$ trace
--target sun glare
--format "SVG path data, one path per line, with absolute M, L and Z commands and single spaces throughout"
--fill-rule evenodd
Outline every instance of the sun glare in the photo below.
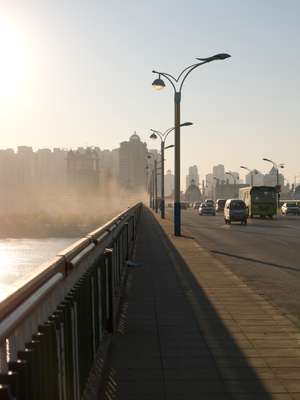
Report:
M 8 98 L 17 96 L 20 91 L 25 79 L 27 63 L 26 61 L 25 42 L 23 34 L 18 30 L 10 20 L 0 15 L 0 99 L 7 100 Z

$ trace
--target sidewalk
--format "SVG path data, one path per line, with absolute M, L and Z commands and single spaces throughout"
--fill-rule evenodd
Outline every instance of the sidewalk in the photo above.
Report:
M 300 399 L 300 330 L 264 299 L 256 294 L 194 241 L 187 232 L 183 232 L 186 236 L 174 238 L 170 234 L 170 223 L 167 219 L 160 226 L 151 212 L 145 208 L 142 216 L 137 242 L 136 261 L 141 262 L 141 266 L 130 268 L 118 332 L 113 341 L 109 366 L 109 374 L 103 398 L 129 400 L 161 400 L 190 400 L 199 399 L 212 400 L 231 399 L 246 400 L 275 399 L 279 400 Z

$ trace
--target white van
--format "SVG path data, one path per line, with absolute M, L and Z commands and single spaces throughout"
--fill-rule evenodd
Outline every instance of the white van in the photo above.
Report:
M 238 221 L 242 223 L 240 224 L 247 224 L 248 212 L 245 202 L 243 200 L 235 199 L 228 199 L 225 204 L 224 211 L 224 219 L 226 224 L 231 224 L 232 221 Z

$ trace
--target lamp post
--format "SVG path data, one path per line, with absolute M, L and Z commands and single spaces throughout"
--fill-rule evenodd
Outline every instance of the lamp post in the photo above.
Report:
M 273 166 L 276 170 L 276 177 L 277 193 L 277 208 L 279 208 L 279 168 L 284 168 L 284 163 L 277 163 L 272 160 L 267 158 L 263 158 L 263 160 L 268 162 L 272 163 Z
M 298 177 L 299 179 L 300 175 L 295 175 L 294 178 L 294 191 L 296 188 L 297 183 L 297 179 Z
M 150 136 L 151 139 L 156 139 L 159 137 L 161 141 L 161 203 L 160 207 L 161 211 L 161 218 L 164 219 L 165 217 L 165 204 L 164 183 L 164 151 L 168 148 L 174 147 L 174 145 L 166 146 L 168 147 L 165 146 L 166 140 L 169 134 L 173 131 L 174 131 L 175 127 L 173 127 L 168 129 L 164 132 L 163 133 L 159 131 L 153 129 L 149 129 L 153 132 Z M 181 126 L 179 127 L 190 126 L 194 124 L 191 122 L 186 122 L 179 125 Z
M 174 159 L 175 163 L 174 170 L 175 179 L 174 192 L 174 232 L 175 236 L 181 236 L 181 220 L 180 197 L 180 114 L 181 94 L 183 85 L 187 77 L 193 70 L 202 65 L 217 60 L 223 60 L 228 58 L 231 56 L 225 53 L 221 53 L 207 58 L 196 58 L 200 61 L 185 68 L 176 78 L 170 74 L 153 70 L 152 72 L 159 76 L 153 81 L 152 85 L 156 90 L 160 90 L 164 88 L 165 84 L 161 77 L 162 76 L 169 81 L 174 90 L 174 103 L 175 113 L 174 117 L 175 123 L 174 122 L 175 130 L 175 155 Z
M 218 179 L 217 177 L 213 177 L 212 192 L 214 202 L 216 199 L 216 188 L 217 190 L 216 186 L 218 183 Z M 215 180 L 215 184 L 214 182 Z
M 253 179 L 254 175 L 257 175 L 258 173 L 258 171 L 256 169 L 252 170 L 245 166 L 240 166 L 241 169 L 245 169 L 246 170 L 250 173 L 250 177 L 251 181 L 250 185 L 253 186 Z
M 154 166 L 152 170 L 153 180 L 153 204 L 152 208 L 155 209 L 156 214 L 158 211 L 158 207 L 157 188 L 157 160 L 153 156 L 153 154 L 149 153 L 147 157 L 149 159 L 151 159 L 153 157 L 154 161 Z
M 233 178 L 234 186 L 234 197 L 236 197 L 236 179 L 235 175 L 231 172 L 225 172 L 225 174 L 229 175 Z

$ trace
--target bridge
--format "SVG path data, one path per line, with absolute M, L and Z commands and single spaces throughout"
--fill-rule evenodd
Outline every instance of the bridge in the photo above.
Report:
M 236 262 L 263 266 L 259 259 L 228 250 L 235 239 L 228 231 L 221 245 L 221 251 L 212 250 L 215 232 L 224 230 L 218 218 L 196 223 L 197 214 L 189 209 L 183 216 L 184 227 L 182 237 L 173 237 L 170 219 L 160 220 L 155 213 L 141 204 L 136 204 L 60 253 L 46 265 L 44 271 L 0 303 L 0 399 L 42 400 L 117 399 L 127 400 L 162 399 L 215 399 L 271 399 L 284 400 L 300 398 L 300 324 L 284 310 L 288 302 L 276 303 L 276 295 L 266 297 L 253 287 L 248 276 L 239 274 Z M 271 261 L 270 266 L 276 270 L 292 272 L 295 281 L 299 265 Z M 244 229 L 261 231 L 260 222 Z M 291 233 L 287 226 L 294 222 L 286 222 L 280 228 Z M 237 238 L 246 234 L 240 230 L 236 230 Z M 274 237 L 274 244 L 279 243 L 278 237 Z

